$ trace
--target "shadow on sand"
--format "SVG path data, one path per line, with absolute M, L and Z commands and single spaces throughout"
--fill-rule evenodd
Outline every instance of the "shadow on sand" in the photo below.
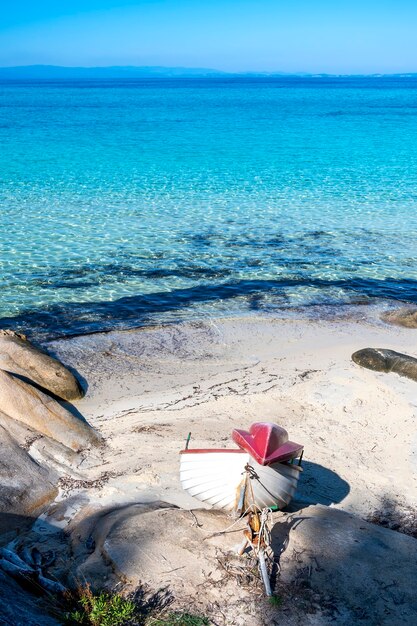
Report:
M 326 506 L 339 503 L 349 494 L 350 490 L 349 484 L 335 472 L 319 464 L 309 461 L 303 461 L 302 465 L 303 469 L 303 473 L 300 479 L 296 496 L 289 506 L 286 510 L 295 512 L 306 506 L 310 505 L 321 504 Z

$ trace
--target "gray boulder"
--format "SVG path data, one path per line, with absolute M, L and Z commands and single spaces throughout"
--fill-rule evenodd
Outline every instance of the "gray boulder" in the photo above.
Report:
M 417 578 L 417 539 L 364 521 L 343 511 L 318 505 L 309 507 L 288 517 L 285 523 L 278 523 L 274 526 L 272 534 L 275 553 L 280 554 L 280 583 L 291 592 L 296 588 L 301 595 L 306 588 L 318 594 L 322 604 L 333 603 L 339 617 L 337 623 L 349 625 L 358 624 L 365 626 L 414 626 L 417 622 L 417 596 L 415 592 L 415 582 Z
M 245 559 L 236 555 L 233 550 L 236 543 L 242 541 L 242 533 L 220 534 L 231 525 L 231 519 L 221 511 L 199 510 L 190 511 L 182 510 L 162 502 L 130 505 L 107 513 L 95 521 L 88 543 L 94 546 L 94 551 L 78 568 L 74 574 L 74 580 L 87 580 L 95 587 L 104 584 L 120 588 L 120 580 L 135 586 L 143 584 L 150 590 L 156 591 L 165 589 L 176 602 L 169 607 L 173 610 L 188 608 L 194 613 L 202 613 L 211 617 L 214 608 L 214 619 L 209 623 L 259 626 L 273 623 L 268 606 L 266 619 L 260 615 L 266 611 L 259 604 L 257 595 L 237 581 L 234 575 L 225 575 L 225 568 L 244 572 Z M 80 536 L 80 528 L 76 527 L 74 534 Z
M 0 411 L 17 421 L 21 422 L 37 432 L 43 434 L 76 451 L 101 442 L 101 437 L 89 424 L 82 419 L 75 416 L 62 406 L 54 399 L 12 375 L 0 370 Z
M 381 319 L 386 322 L 394 325 L 401 326 L 406 328 L 415 329 L 417 328 L 417 308 L 410 308 L 404 307 L 399 309 L 385 312 L 381 315 Z
M 16 520 L 18 516 L 24 521 L 31 521 L 45 509 L 50 502 L 55 498 L 58 492 L 56 485 L 57 475 L 52 471 L 42 467 L 32 459 L 26 451 L 20 447 L 4 428 L 0 425 L 0 534 L 16 527 Z
M 79 383 L 73 374 L 61 363 L 32 345 L 25 336 L 8 330 L 0 330 L 0 368 L 35 383 L 42 388 L 63 399 L 69 401 L 77 400 L 83 397 L 84 393 Z
M 55 618 L 47 614 L 47 607 L 43 601 L 25 590 L 10 577 L 0 570 L 0 626 L 62 626 L 62 621 Z
M 393 372 L 417 381 L 417 359 L 415 358 L 392 350 L 384 349 L 365 348 L 356 352 L 352 355 L 352 360 L 357 364 L 368 369 L 380 372 Z

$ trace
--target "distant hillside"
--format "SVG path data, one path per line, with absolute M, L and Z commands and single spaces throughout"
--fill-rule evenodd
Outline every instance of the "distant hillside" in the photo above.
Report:
M 0 67 L 0 79 L 7 80 L 31 79 L 48 80 L 71 79 L 121 79 L 150 78 L 225 77 L 241 77 L 266 78 L 271 77 L 284 78 L 366 78 L 417 78 L 417 73 L 359 75 L 342 75 L 319 73 L 311 74 L 301 72 L 297 73 L 273 72 L 244 72 L 236 73 L 224 72 L 216 69 L 176 67 L 150 66 L 72 67 L 45 65 L 31 65 L 29 66 Z
M 212 69 L 202 68 L 169 67 L 149 66 L 140 67 L 130 66 L 92 67 L 69 67 L 46 65 L 34 65 L 30 66 L 4 67 L 0 68 L 0 79 L 81 79 L 132 78 L 171 77 L 195 77 L 199 76 L 203 77 L 227 75 L 226 73 Z

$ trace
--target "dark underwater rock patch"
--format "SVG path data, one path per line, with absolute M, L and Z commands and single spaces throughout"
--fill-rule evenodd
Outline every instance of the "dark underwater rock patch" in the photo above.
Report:
M 397 309 L 390 311 L 385 312 L 381 315 L 381 319 L 385 322 L 394 325 L 412 329 L 417 329 L 417 308 L 413 308 L 403 307 L 404 308 Z

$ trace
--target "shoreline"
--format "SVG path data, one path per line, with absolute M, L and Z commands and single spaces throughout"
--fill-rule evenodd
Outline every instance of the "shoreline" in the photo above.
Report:
M 121 317 L 116 317 L 107 325 L 95 328 L 94 313 L 90 319 L 82 313 L 72 320 L 65 321 L 60 330 L 51 327 L 39 320 L 55 320 L 54 313 L 47 308 L 30 313 L 0 318 L 0 327 L 26 335 L 34 344 L 46 347 L 55 341 L 71 340 L 84 336 L 106 334 L 114 332 L 139 332 L 150 329 L 187 324 L 224 320 L 255 319 L 259 317 L 269 320 L 343 321 L 356 320 L 386 325 L 381 318 L 381 314 L 403 308 L 412 308 L 416 306 L 413 301 L 384 299 L 375 299 L 368 302 L 345 302 L 339 303 L 329 302 L 259 308 L 252 308 L 248 302 L 231 310 L 227 308 L 215 311 L 201 307 L 197 312 L 191 307 L 181 315 L 163 316 L 158 311 L 152 312 L 142 320 L 138 318 L 130 321 Z M 81 319 L 85 325 L 82 330 L 78 327 Z

